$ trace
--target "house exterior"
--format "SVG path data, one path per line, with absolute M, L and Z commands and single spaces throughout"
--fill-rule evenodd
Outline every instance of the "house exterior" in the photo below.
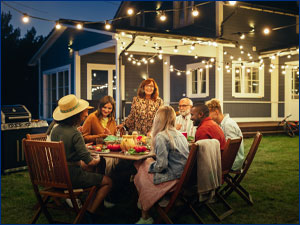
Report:
M 234 7 L 223 1 L 200 2 L 196 1 L 126 1 L 121 3 L 113 21 L 111 30 L 106 30 L 104 23 L 83 23 L 85 27 L 81 30 L 76 29 L 76 21 L 61 20 L 62 28 L 58 30 L 53 30 L 40 50 L 34 55 L 29 64 L 39 66 L 39 106 L 40 118 L 51 120 L 53 111 L 62 96 L 72 93 L 95 104 L 103 95 L 112 95 L 116 101 L 118 123 L 128 115 L 132 101 L 142 80 L 148 77 L 154 78 L 159 87 L 160 96 L 166 105 L 172 105 L 177 112 L 178 101 L 183 97 L 190 97 L 194 102 L 203 102 L 215 97 L 221 100 L 224 113 L 228 113 L 238 122 L 278 121 L 291 113 L 294 120 L 299 120 L 299 31 L 298 26 L 299 16 L 297 12 L 252 3 L 238 2 Z M 264 35 L 261 30 L 268 25 L 272 30 L 269 36 Z M 132 16 L 125 15 L 130 7 L 135 10 Z M 194 18 L 191 13 L 196 8 L 200 14 Z M 166 16 L 166 22 L 159 21 L 162 15 Z

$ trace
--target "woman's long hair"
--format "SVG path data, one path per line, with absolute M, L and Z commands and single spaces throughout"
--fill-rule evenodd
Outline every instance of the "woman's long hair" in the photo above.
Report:
M 168 136 L 170 141 L 170 145 L 173 150 L 175 146 L 173 137 L 170 135 L 168 131 L 172 130 L 176 130 L 175 127 L 176 114 L 172 106 L 161 106 L 156 113 L 153 124 L 151 136 L 152 136 L 152 147 L 155 148 L 155 138 L 157 134 L 161 132 L 165 132 Z
M 116 109 L 114 108 L 116 108 L 114 99 L 110 96 L 106 96 L 102 97 L 99 101 L 98 107 L 97 109 L 96 116 L 99 118 L 100 122 L 103 117 L 102 113 L 102 109 L 106 104 L 111 103 L 112 107 L 112 112 L 108 115 L 108 119 L 110 120 L 114 120 L 115 119 L 115 115 Z
M 141 82 L 137 92 L 137 96 L 141 98 L 145 98 L 146 94 L 145 95 L 144 87 L 152 82 L 153 82 L 154 86 L 154 88 L 153 92 L 151 96 L 151 99 L 155 101 L 159 95 L 159 92 L 157 84 L 154 79 L 150 78 L 149 78 L 145 80 L 144 80 Z

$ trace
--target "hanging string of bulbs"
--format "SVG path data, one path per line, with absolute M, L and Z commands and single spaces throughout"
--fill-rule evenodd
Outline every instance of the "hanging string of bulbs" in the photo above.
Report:
M 150 13 L 156 13 L 159 15 L 159 19 L 163 22 L 167 20 L 166 12 L 173 12 L 187 9 L 191 9 L 191 13 L 193 17 L 197 17 L 200 13 L 197 7 L 207 4 L 212 3 L 212 1 L 205 2 L 176 9 L 156 10 L 140 11 L 136 13 L 133 8 L 128 8 L 126 16 L 119 17 L 102 21 L 98 21 L 90 22 L 74 20 L 67 20 L 67 22 L 71 22 L 75 23 L 78 30 L 82 30 L 86 24 L 104 23 L 104 28 L 107 30 L 112 30 L 112 22 L 134 16 Z M 154 58 L 157 57 L 162 60 L 162 55 L 163 51 L 162 47 L 154 43 L 153 49 L 154 47 L 159 52 L 148 58 L 143 58 L 139 60 L 131 55 L 127 59 L 138 66 L 149 63 L 154 63 Z M 31 18 L 50 22 L 54 22 L 56 29 L 60 29 L 62 25 L 59 20 L 52 20 L 34 16 L 30 15 L 19 10 L 3 1 L 0 3 L 2 3 L 18 12 L 23 15 L 22 19 L 24 23 L 28 23 Z M 211 45 L 217 47 L 217 43 L 208 41 L 208 42 L 199 41 L 190 43 L 191 44 L 186 43 L 185 39 L 182 39 L 182 44 L 173 46 L 164 46 L 164 48 L 173 48 L 175 53 L 179 52 L 180 47 L 189 45 L 190 47 L 187 53 L 191 53 L 195 48 L 196 44 L 205 45 Z M 269 28 L 264 28 L 263 33 L 267 35 L 273 31 L 297 25 L 296 24 L 289 25 L 271 29 Z M 243 46 L 240 45 L 240 53 L 243 55 L 247 55 L 253 64 L 258 61 L 253 61 L 253 57 L 251 53 L 247 53 L 243 50 Z M 245 39 L 245 35 L 256 32 L 253 27 L 250 31 L 246 32 L 240 32 L 234 33 L 240 35 L 240 39 Z M 170 72 L 176 71 L 178 76 L 179 75 L 184 72 L 187 74 L 191 73 L 188 71 L 184 71 L 177 69 L 170 65 Z M 215 59 L 211 58 L 209 62 L 202 61 L 203 64 L 206 64 L 205 67 L 209 68 L 213 67 L 213 62 L 216 63 L 216 61 L 210 61 Z M 230 63 L 224 61 L 226 71 L 229 72 L 232 70 L 229 67 Z M 232 6 L 236 6 L 236 1 L 228 1 L 228 5 Z M 264 66 L 262 57 L 259 61 L 261 69 Z M 270 73 L 275 68 L 275 64 L 270 64 Z M 269 58 L 274 59 L 276 55 L 280 56 L 281 52 L 278 52 Z M 242 64 L 242 59 L 240 56 L 237 63 Z M 122 42 L 121 50 L 125 49 L 124 44 L 126 42 Z M 277 64 L 283 68 L 287 68 L 289 66 Z M 232 54 L 229 59 L 234 60 L 234 56 Z M 291 54 L 287 54 L 287 58 L 291 58 Z M 225 50 L 224 55 L 228 54 Z M 198 58 L 198 56 L 196 55 L 193 57 Z M 145 43 L 150 42 L 146 40 Z M 297 53 L 299 50 L 297 47 Z M 118 36 L 116 38 L 118 41 Z M 222 64 L 224 62 L 219 62 Z
M 191 54 L 195 52 L 194 58 L 196 59 L 199 57 L 196 53 L 196 49 L 197 45 L 205 45 L 217 47 L 219 45 L 215 42 L 207 41 L 208 42 L 200 41 L 190 41 L 183 39 L 181 41 L 181 45 L 163 46 L 159 46 L 152 36 L 149 38 L 144 39 L 144 45 L 140 45 L 142 47 L 146 46 L 155 49 L 157 52 L 151 56 L 139 58 L 133 56 L 133 55 L 126 51 L 125 54 L 127 57 L 128 61 L 132 62 L 135 65 L 140 66 L 144 64 L 153 63 L 155 62 L 155 57 L 162 61 L 164 49 L 173 48 L 174 53 L 177 53 L 181 51 L 179 48 L 189 46 L 188 53 Z M 182 73 L 189 74 L 195 70 L 201 70 L 203 67 L 208 68 L 212 68 L 215 64 L 224 65 L 227 73 L 231 73 L 231 68 L 234 64 L 240 66 L 244 68 L 244 64 L 251 65 L 255 65 L 259 64 L 259 70 L 263 69 L 265 65 L 264 60 L 265 57 L 259 56 L 258 59 L 254 60 L 252 54 L 249 52 L 245 52 L 243 46 L 239 45 L 241 55 L 249 57 L 246 59 L 242 59 L 242 56 L 235 59 L 237 61 L 233 61 L 235 58 L 226 51 L 224 51 L 224 55 L 228 55 L 232 62 L 219 62 L 214 59 L 216 58 L 211 58 L 208 60 L 201 60 L 202 66 L 193 70 L 187 71 L 181 70 L 176 68 L 172 65 L 170 65 L 170 72 L 176 72 L 178 76 Z M 291 58 L 293 53 L 292 49 L 284 51 L 279 51 L 268 58 L 272 60 L 277 56 L 279 56 L 282 54 L 286 54 L 287 58 Z M 126 36 L 125 32 L 121 32 L 120 35 L 116 35 L 115 39 L 120 41 L 121 44 L 120 49 L 125 50 L 126 42 L 121 38 Z M 290 67 L 288 65 L 280 64 L 276 64 L 270 63 L 269 73 L 273 71 L 276 67 L 286 70 Z M 295 50 L 299 55 L 299 48 L 296 48 Z M 299 70 L 299 67 L 294 66 L 293 69 Z M 168 64 L 167 60 L 162 62 L 166 65 Z M 217 70 L 221 70 L 220 66 L 218 66 Z M 282 74 L 285 74 L 285 71 L 282 71 Z M 139 45 L 135 44 L 138 48 Z

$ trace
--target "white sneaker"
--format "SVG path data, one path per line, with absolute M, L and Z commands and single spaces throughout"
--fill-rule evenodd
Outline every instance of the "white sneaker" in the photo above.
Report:
M 67 203 L 69 207 L 73 208 L 73 206 L 72 202 L 70 198 L 68 198 L 66 199 L 66 203 Z M 83 207 L 82 206 L 81 202 L 77 197 L 76 200 L 79 208 Z
M 138 221 L 134 224 L 153 224 L 154 221 L 152 217 L 147 218 L 149 219 L 143 219 L 142 217 L 138 220 L 140 221 Z
M 104 206 L 107 208 L 111 208 L 115 206 L 115 204 L 107 201 L 105 199 L 104 201 Z

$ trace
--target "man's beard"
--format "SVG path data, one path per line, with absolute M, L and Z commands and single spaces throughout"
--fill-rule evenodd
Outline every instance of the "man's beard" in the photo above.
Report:
M 180 116 L 181 114 L 184 118 L 185 117 L 190 114 L 190 110 L 185 110 L 187 111 L 180 111 Z

